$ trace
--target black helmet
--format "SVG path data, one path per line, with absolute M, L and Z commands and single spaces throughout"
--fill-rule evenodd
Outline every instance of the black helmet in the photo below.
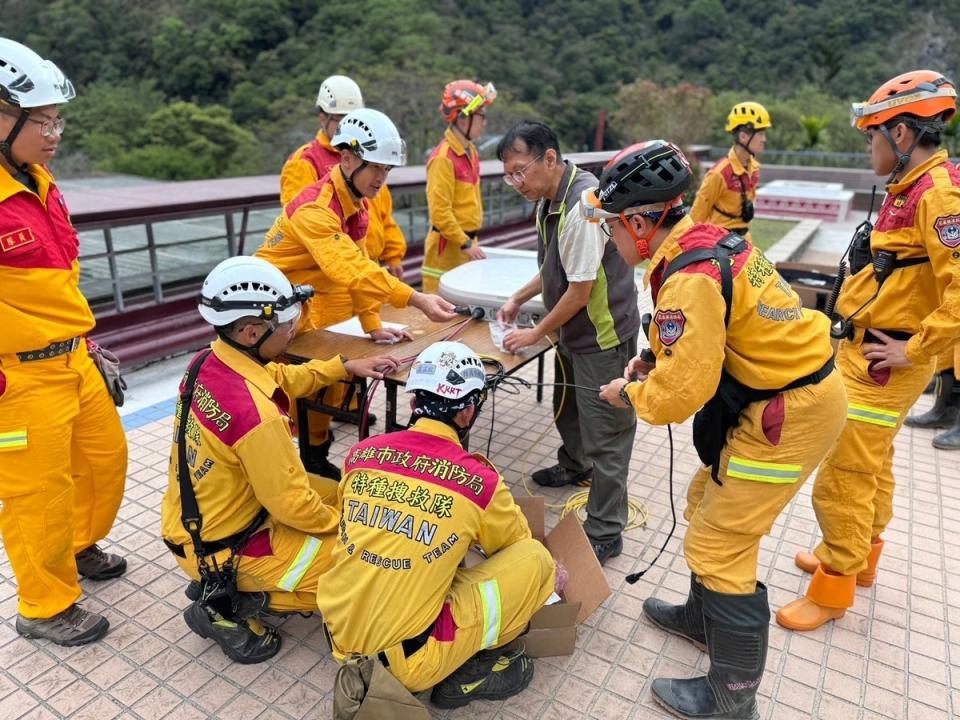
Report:
M 691 186 L 692 174 L 688 161 L 677 146 L 664 140 L 653 140 L 647 142 L 634 144 L 621 151 L 608 163 L 601 175 L 596 196 L 603 211 L 611 213 L 620 213 L 629 208 L 641 205 L 669 202 L 676 199 Z

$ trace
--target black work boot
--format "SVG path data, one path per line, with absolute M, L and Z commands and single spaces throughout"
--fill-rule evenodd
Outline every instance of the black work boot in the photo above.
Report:
M 98 581 L 110 579 L 118 577 L 124 573 L 127 567 L 126 559 L 118 555 L 104 552 L 98 545 L 94 544 L 75 555 L 78 573 L 88 579 Z
M 646 599 L 643 604 L 643 612 L 653 624 L 666 631 L 690 641 L 699 649 L 703 651 L 707 650 L 703 619 L 703 604 L 702 585 L 692 573 L 687 601 L 681 605 L 672 605 L 653 597 Z
M 320 445 L 309 445 L 307 451 L 307 459 L 305 463 L 305 469 L 320 476 L 332 479 L 339 482 L 341 479 L 341 472 L 340 468 L 329 460 L 329 452 L 334 439 L 333 430 L 329 431 L 327 441 Z
M 548 468 L 544 468 L 536 471 L 531 476 L 534 481 L 539 485 L 547 487 L 560 487 L 568 485 L 578 485 L 592 480 L 593 470 L 592 468 L 579 472 L 570 471 L 559 464 L 557 464 Z
M 652 684 L 653 698 L 669 711 L 683 718 L 709 718 L 713 720 L 760 720 L 756 696 L 766 661 L 770 613 L 765 585 L 757 583 L 757 591 L 750 595 L 735 595 L 713 592 L 703 587 L 703 618 L 711 665 L 707 676 L 689 679 L 655 679 Z
M 932 443 L 935 448 L 946 450 L 960 450 L 960 416 L 958 416 L 950 429 L 935 436 Z
M 494 649 L 480 652 L 433 688 L 430 701 L 436 707 L 446 709 L 461 707 L 477 699 L 503 700 L 517 694 L 526 688 L 532 679 L 534 671 L 533 660 L 524 654 L 522 650 Z
M 192 603 L 183 613 L 184 619 L 191 630 L 202 637 L 214 640 L 228 657 L 235 662 L 243 664 L 253 664 L 265 661 L 276 655 L 280 648 L 281 639 L 278 633 L 272 628 L 263 624 L 256 616 L 242 620 L 230 620 L 210 607 L 198 601 Z
M 955 381 L 953 370 L 949 369 L 938 373 L 935 377 L 936 386 L 934 391 L 935 397 L 935 402 L 932 408 L 923 414 L 908 416 L 904 422 L 907 427 L 930 429 L 937 428 L 948 428 L 956 422 L 960 405 L 960 384 Z M 959 447 L 949 449 L 960 449 Z
M 98 640 L 104 636 L 109 628 L 109 621 L 101 615 L 86 610 L 74 604 L 50 618 L 31 619 L 18 614 L 15 624 L 16 632 L 25 638 L 40 638 L 47 639 L 59 645 L 71 647 L 85 644 Z

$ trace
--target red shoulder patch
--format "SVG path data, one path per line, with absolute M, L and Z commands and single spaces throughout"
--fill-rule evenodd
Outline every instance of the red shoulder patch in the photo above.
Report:
M 675 343 L 682 335 L 685 329 L 685 316 L 681 310 L 659 310 L 658 308 L 653 318 L 658 327 L 660 340 L 665 346 L 669 346 Z
M 455 177 L 457 181 L 467 184 L 477 184 L 479 181 L 479 161 L 468 153 L 463 155 L 458 155 L 449 147 L 448 156 L 453 165 Z
M 191 406 L 191 411 L 197 422 L 228 446 L 234 445 L 261 422 L 259 411 L 243 377 L 211 353 L 204 362 L 199 372 Z
M 325 183 L 326 177 L 317 182 L 304 188 L 298 195 L 285 206 L 284 213 L 289 220 L 299 208 L 308 203 L 315 201 L 320 194 Z
M 941 243 L 950 248 L 956 248 L 960 243 L 960 214 L 957 215 L 941 216 L 936 219 L 934 226 Z
M 326 175 L 334 165 L 339 162 L 339 153 L 328 149 L 321 145 L 319 141 L 315 139 L 309 144 L 302 154 L 301 157 L 313 167 L 319 179 Z
M 33 233 L 30 227 L 24 227 L 0 236 L 0 250 L 5 253 L 10 252 L 20 247 L 36 242 L 36 238 Z
M 910 187 L 903 193 L 896 195 L 888 195 L 881 206 L 874 229 L 878 232 L 889 232 L 904 228 L 912 227 L 915 223 L 916 211 L 923 194 L 933 186 L 933 180 L 928 173 L 922 176 Z

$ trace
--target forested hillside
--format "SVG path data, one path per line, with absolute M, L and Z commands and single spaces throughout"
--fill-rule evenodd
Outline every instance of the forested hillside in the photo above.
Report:
M 361 84 L 368 104 L 390 113 L 407 139 L 415 163 L 443 128 L 436 109 L 444 82 L 462 76 L 494 81 L 500 93 L 489 119 L 493 133 L 521 116 L 541 117 L 556 126 L 568 150 L 591 148 L 599 110 L 607 110 L 607 147 L 637 139 L 637 133 L 663 134 L 684 141 L 724 143 L 721 122 L 732 101 L 749 98 L 768 103 L 777 125 L 768 147 L 789 149 L 862 150 L 862 143 L 848 125 L 848 102 L 864 99 L 876 85 L 895 73 L 926 66 L 953 75 L 960 69 L 960 2 L 939 0 L 786 0 L 778 3 L 743 0 L 654 1 L 650 0 L 350 0 L 156 0 L 55 0 L 51 2 L 0 0 L 1 34 L 22 41 L 55 60 L 75 83 L 80 97 L 63 110 L 69 124 L 62 163 L 72 170 L 96 169 L 174 178 L 276 172 L 284 156 L 315 131 L 313 102 L 319 82 L 330 73 L 348 73 Z

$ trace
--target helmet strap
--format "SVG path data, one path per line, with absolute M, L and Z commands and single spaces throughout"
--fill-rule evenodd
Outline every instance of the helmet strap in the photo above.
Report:
M 29 110 L 22 108 L 15 124 L 8 135 L 6 139 L 0 142 L 0 153 L 9 165 L 16 170 L 23 172 L 27 171 L 28 165 L 25 163 L 18 163 L 14 158 L 12 152 L 12 146 L 27 120 L 29 116 Z
M 365 168 L 368 166 L 368 162 L 361 159 L 361 163 L 359 167 L 354 170 L 349 176 L 344 175 L 346 184 L 353 195 L 357 198 L 362 198 L 363 196 L 361 192 L 357 188 L 354 183 L 354 177 Z
M 901 153 L 896 143 L 892 137 L 887 126 L 882 124 L 879 127 L 879 131 L 889 144 L 894 154 L 897 158 L 897 163 L 886 181 L 887 185 L 894 183 L 910 161 L 913 151 L 915 150 L 928 128 L 922 125 L 915 127 L 916 135 L 913 142 L 909 148 L 905 153 Z
M 622 212 L 619 215 L 622 222 L 631 236 L 633 240 L 638 253 L 643 260 L 647 260 L 651 258 L 650 249 L 650 243 L 653 238 L 664 222 L 668 213 L 668 209 L 666 206 L 661 213 L 660 217 L 651 231 L 646 236 L 642 238 L 637 235 L 629 221 L 629 217 Z
M 274 333 L 276 328 L 273 324 L 268 322 L 268 328 L 253 346 L 246 346 L 239 343 L 230 337 L 219 327 L 216 328 L 217 336 L 227 344 L 237 350 L 246 354 L 261 365 L 270 362 L 260 355 L 260 350 L 262 346 Z
M 739 146 L 752 157 L 756 157 L 755 153 L 751 150 L 749 146 L 757 132 L 757 130 L 752 126 L 742 126 L 745 127 L 749 127 L 748 133 L 750 134 L 746 144 L 740 142 L 739 137 L 740 132 L 745 132 L 742 130 L 736 130 L 734 134 L 734 141 L 735 145 Z

